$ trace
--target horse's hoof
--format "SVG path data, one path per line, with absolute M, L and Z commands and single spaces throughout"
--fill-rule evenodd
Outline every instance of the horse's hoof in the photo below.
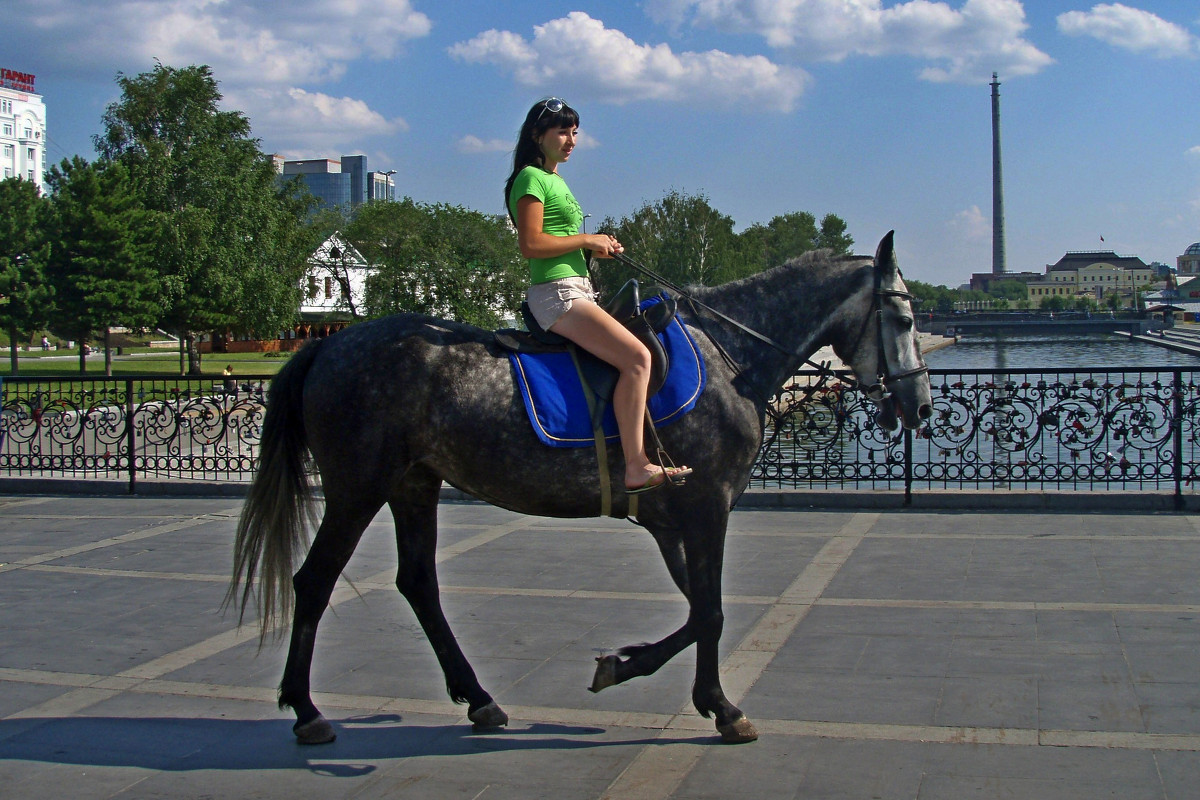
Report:
M 723 725 L 717 725 L 717 729 L 723 742 L 732 744 L 752 742 L 758 738 L 757 730 L 747 717 L 743 715 L 731 723 Z
M 486 705 L 468 713 L 468 718 L 473 724 L 475 730 L 484 730 L 502 727 L 507 725 L 510 717 L 492 700 Z
M 314 745 L 332 742 L 336 739 L 336 733 L 332 725 L 322 716 L 318 715 L 315 719 L 303 724 L 297 723 L 293 728 L 298 744 L 305 745 Z
M 620 662 L 618 657 L 613 654 L 596 658 L 597 666 L 589 691 L 595 693 L 617 684 L 616 673 L 616 667 Z

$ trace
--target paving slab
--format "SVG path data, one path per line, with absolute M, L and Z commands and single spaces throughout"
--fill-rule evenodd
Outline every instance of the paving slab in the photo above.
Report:
M 1200 768 L 1200 517 L 1186 513 L 1065 513 L 983 510 L 747 509 L 732 514 L 725 561 L 725 626 L 720 651 L 725 689 L 756 723 L 762 738 L 745 746 L 721 746 L 711 724 L 689 708 L 695 658 L 689 648 L 656 674 L 595 694 L 588 692 L 595 656 L 670 633 L 688 614 L 648 534 L 626 521 L 536 519 L 471 502 L 444 502 L 439 511 L 439 570 L 446 613 L 482 681 L 512 717 L 506 729 L 479 735 L 447 697 L 438 665 L 414 616 L 394 588 L 395 534 L 386 508 L 370 525 L 322 622 L 313 673 L 315 698 L 340 735 L 330 746 L 299 747 L 274 699 L 284 648 L 222 610 L 240 499 L 228 497 L 2 496 L 0 517 L 0 798 L 443 798 L 508 799 L 898 798 L 906 800 L 953 798 L 1196 798 Z

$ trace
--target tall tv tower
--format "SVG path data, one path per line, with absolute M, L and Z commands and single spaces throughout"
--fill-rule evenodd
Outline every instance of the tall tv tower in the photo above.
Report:
M 999 83 L 997 73 L 993 72 L 991 85 L 992 128 L 993 140 L 993 244 L 992 275 L 1000 275 L 1007 272 L 1005 247 L 1003 193 L 1000 127 L 1000 106 Z

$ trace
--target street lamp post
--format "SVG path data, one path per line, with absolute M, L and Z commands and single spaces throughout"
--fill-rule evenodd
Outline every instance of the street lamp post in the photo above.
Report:
M 382 172 L 385 178 L 385 186 L 384 199 L 389 201 L 392 199 L 390 190 L 391 176 L 395 174 L 397 170 L 389 170 Z

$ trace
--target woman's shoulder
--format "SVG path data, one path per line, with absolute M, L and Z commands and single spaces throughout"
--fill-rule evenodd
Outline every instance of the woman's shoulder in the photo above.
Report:
M 517 180 L 532 183 L 544 183 L 548 182 L 550 178 L 550 174 L 537 165 L 528 165 L 521 170 L 517 176 Z
M 525 167 L 515 176 L 510 197 L 514 200 L 529 193 L 540 199 L 544 199 L 552 185 L 550 175 L 538 166 L 532 165 Z

